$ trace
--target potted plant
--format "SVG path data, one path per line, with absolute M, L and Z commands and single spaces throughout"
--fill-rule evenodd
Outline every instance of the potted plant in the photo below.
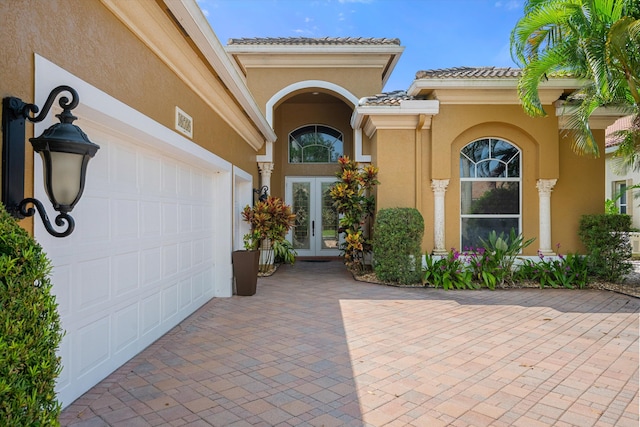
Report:
M 245 251 L 235 251 L 233 255 L 234 271 L 236 278 L 236 291 L 238 295 L 251 295 L 255 294 L 258 272 L 266 273 L 271 267 L 274 260 L 274 246 L 284 259 L 293 262 L 295 252 L 291 246 L 284 243 L 286 235 L 294 224 L 295 216 L 292 212 L 290 206 L 285 204 L 280 198 L 269 196 L 264 200 L 258 201 L 252 208 L 247 204 L 242 213 L 243 220 L 247 221 L 251 227 L 251 231 L 244 236 Z M 265 248 L 261 261 L 259 249 L 261 245 Z
M 256 290 L 258 271 L 259 255 L 258 246 L 260 241 L 259 234 L 253 230 L 244 236 L 244 246 L 245 250 L 240 250 L 232 252 L 232 259 L 236 290 L 236 294 L 242 296 L 251 296 L 255 294 Z

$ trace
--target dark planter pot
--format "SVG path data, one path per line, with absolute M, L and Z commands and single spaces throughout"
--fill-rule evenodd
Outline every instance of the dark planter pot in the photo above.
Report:
M 257 250 L 251 251 L 241 250 L 232 252 L 232 259 L 236 288 L 236 294 L 242 296 L 253 296 L 256 292 L 256 287 L 257 283 L 259 258 L 260 252 Z

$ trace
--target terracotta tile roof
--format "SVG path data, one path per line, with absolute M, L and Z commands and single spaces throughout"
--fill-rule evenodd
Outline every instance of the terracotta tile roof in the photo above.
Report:
M 521 76 L 522 69 L 507 67 L 496 67 L 491 66 L 487 67 L 459 67 L 442 69 L 417 71 L 416 75 L 416 79 L 458 78 L 462 79 L 467 78 L 517 78 Z
M 329 37 L 317 38 L 295 37 L 268 37 L 264 38 L 249 38 L 229 39 L 227 45 L 274 45 L 285 46 L 308 45 L 396 45 L 400 46 L 400 40 L 397 38 L 374 38 L 352 37 Z
M 401 101 L 406 100 L 412 100 L 416 97 L 407 94 L 405 90 L 398 90 L 396 91 L 383 93 L 368 97 L 361 98 L 359 101 L 359 105 L 364 106 L 364 105 L 371 106 L 399 106 Z
M 630 116 L 623 117 L 617 120 L 610 126 L 606 128 L 605 135 L 605 146 L 610 147 L 618 145 L 622 139 L 620 135 L 616 132 L 623 130 L 629 129 L 632 125 L 632 121 L 633 115 L 628 115 Z

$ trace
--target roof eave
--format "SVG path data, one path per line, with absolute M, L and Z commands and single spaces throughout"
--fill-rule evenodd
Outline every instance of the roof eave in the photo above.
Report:
M 249 117 L 255 124 L 268 142 L 276 141 L 277 136 L 267 121 L 244 82 L 241 72 L 236 64 L 230 59 L 195 0 L 164 0 L 166 5 L 174 16 L 178 19 L 196 45 L 218 74 L 220 78 L 247 113 Z
M 510 89 L 517 88 L 518 82 L 518 78 L 509 77 L 499 78 L 480 78 L 474 77 L 472 78 L 424 78 L 414 80 L 407 91 L 409 95 L 415 96 L 419 94 L 424 90 L 449 89 L 467 89 L 471 88 L 488 89 Z M 583 86 L 584 82 L 577 79 L 569 78 L 554 78 L 540 83 L 539 89 L 568 89 L 570 90 L 577 89 Z
M 260 44 L 251 45 L 245 44 L 240 44 L 236 45 L 232 44 L 225 47 L 226 51 L 230 54 L 320 54 L 324 53 L 335 54 L 382 54 L 399 55 L 404 51 L 404 47 L 399 45 L 324 45 L 320 44 L 314 45 L 280 45 L 276 44 L 272 45 Z
M 435 100 L 402 100 L 399 105 L 364 105 L 356 107 L 352 115 L 351 122 L 351 126 L 355 129 L 361 128 L 365 118 L 369 116 L 402 115 L 418 115 L 422 114 L 431 116 L 439 114 L 439 101 Z

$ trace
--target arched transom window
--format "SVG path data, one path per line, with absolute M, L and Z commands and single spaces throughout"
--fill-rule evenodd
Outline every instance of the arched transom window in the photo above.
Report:
M 333 128 L 322 125 L 309 125 L 297 129 L 289 134 L 289 163 L 332 163 L 337 162 L 338 158 L 343 155 L 343 134 L 339 131 Z
M 493 229 L 499 234 L 503 231 L 507 237 L 513 228 L 517 235 L 521 233 L 521 152 L 517 147 L 506 141 L 495 138 L 486 138 L 471 142 L 462 149 L 460 155 L 461 205 L 461 247 L 466 250 L 476 248 L 481 245 L 480 237 L 485 240 Z

